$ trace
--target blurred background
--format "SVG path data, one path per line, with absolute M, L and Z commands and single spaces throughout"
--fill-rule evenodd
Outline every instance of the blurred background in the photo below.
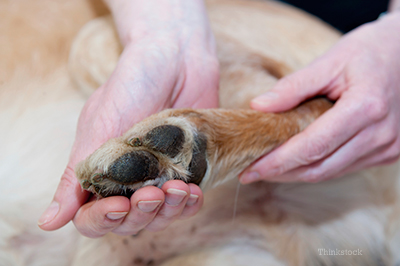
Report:
M 387 10 L 389 1 L 385 0 L 333 0 L 329 1 L 319 0 L 281 0 L 284 2 L 293 5 L 319 17 L 326 22 L 330 24 L 342 32 L 345 33 L 364 23 L 372 21 L 378 18 L 381 13 Z

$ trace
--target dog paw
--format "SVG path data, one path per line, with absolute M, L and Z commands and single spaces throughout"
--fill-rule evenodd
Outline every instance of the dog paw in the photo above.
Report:
M 81 184 L 82 188 L 102 197 L 121 195 L 129 197 L 138 189 L 142 187 L 152 185 L 160 187 L 168 180 L 178 179 L 187 182 L 199 184 L 205 175 L 208 167 L 207 158 L 207 140 L 204 134 L 197 131 L 196 127 L 183 117 L 166 117 L 155 115 L 136 125 L 120 138 L 111 139 L 76 167 L 76 174 Z

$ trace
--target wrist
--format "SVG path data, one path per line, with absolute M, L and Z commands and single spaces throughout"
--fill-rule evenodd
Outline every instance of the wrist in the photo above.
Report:
M 391 0 L 389 4 L 388 12 L 400 12 L 400 0 Z
M 144 1 L 140 0 L 105 0 L 112 13 L 121 41 L 124 46 L 142 39 L 148 36 L 165 36 L 171 39 L 176 39 L 180 37 L 182 33 L 203 30 L 209 27 L 204 0 L 148 0 Z
M 392 25 L 398 25 L 400 28 L 400 9 L 395 9 L 381 14 L 378 20 L 386 23 L 390 23 Z

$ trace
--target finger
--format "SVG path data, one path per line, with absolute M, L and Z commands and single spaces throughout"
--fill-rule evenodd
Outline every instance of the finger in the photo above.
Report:
M 354 149 L 350 151 L 355 157 L 350 156 L 345 152 L 349 152 L 349 146 L 355 146 L 353 145 L 345 146 L 347 147 L 342 147 L 337 151 L 324 159 L 309 165 L 305 166 L 301 166 L 277 176 L 272 177 L 267 180 L 273 182 L 285 183 L 290 182 L 299 182 L 299 181 L 311 183 L 316 183 L 322 181 L 331 179 L 343 175 L 346 171 L 344 170 L 352 165 L 356 161 L 361 157 L 354 154 Z M 344 159 L 348 157 L 348 160 Z M 339 156 L 344 156 L 342 158 Z
M 60 228 L 72 220 L 78 210 L 87 200 L 89 193 L 83 190 L 80 185 L 78 181 L 72 168 L 68 166 L 63 175 L 60 182 L 55 194 L 52 202 L 39 219 L 38 224 L 41 229 L 49 231 L 51 230 L 55 230 Z
M 190 194 L 183 211 L 182 212 L 179 218 L 180 219 L 186 219 L 193 216 L 199 211 L 203 204 L 204 198 L 203 199 L 203 194 L 201 190 L 197 185 L 193 184 L 188 184 L 190 192 Z
M 281 175 L 293 169 L 314 163 L 326 157 L 350 139 L 357 133 L 378 119 L 372 119 L 368 114 L 370 110 L 376 108 L 369 104 L 367 100 L 355 93 L 349 93 L 348 95 L 343 94 L 340 100 L 336 102 L 333 108 L 324 113 L 324 114 L 302 132 L 292 138 L 280 147 L 270 153 L 245 170 L 240 177 L 241 183 L 250 183 L 260 179 L 271 180 L 273 177 Z
M 376 157 L 380 158 L 383 160 L 391 159 L 394 155 L 390 153 L 390 158 L 388 158 L 389 154 L 386 155 L 386 150 L 393 145 L 397 138 L 397 132 L 389 130 L 389 129 L 385 124 L 389 121 L 383 121 L 381 122 L 370 126 L 358 133 L 358 134 L 343 145 L 336 151 L 327 157 L 322 161 L 311 165 L 302 172 L 297 174 L 297 178 L 306 182 L 318 182 L 322 180 L 326 180 L 343 174 L 344 170 L 348 169 L 357 164 L 358 161 L 365 161 L 365 158 Z
M 390 164 L 398 161 L 400 157 L 400 139 L 397 139 L 393 144 L 388 147 L 384 147 L 381 151 L 379 151 L 372 155 L 364 158 L 359 159 L 359 160 L 341 172 L 340 175 L 345 175 L 343 174 L 354 172 L 370 167 Z
M 130 209 L 130 204 L 129 199 L 121 196 L 116 196 L 93 201 L 92 201 L 82 206 L 77 213 L 73 221 L 76 227 L 81 234 L 85 236 L 93 238 L 100 237 L 111 231 L 122 223 L 124 219 L 127 215 Z
M 269 181 L 280 182 L 292 182 L 296 181 L 313 182 L 318 182 L 340 176 L 351 171 L 360 170 L 360 166 L 369 167 L 382 163 L 391 162 L 399 156 L 400 150 L 400 146 L 396 137 L 391 134 L 389 130 L 380 123 L 367 128 L 358 134 L 348 142 L 332 154 L 324 159 L 308 166 L 303 166 L 292 170 L 282 175 L 274 177 Z M 366 165 L 367 162 L 371 165 Z
M 131 204 L 131 208 L 129 213 L 121 225 L 112 232 L 121 235 L 132 235 L 136 234 L 150 223 L 152 222 L 158 211 L 165 200 L 165 196 L 163 191 L 157 187 L 151 186 L 147 186 L 136 191 L 132 196 L 130 200 Z
M 317 95 L 326 94 L 325 88 L 332 87 L 332 83 L 339 82 L 338 77 L 343 63 L 337 61 L 336 57 L 332 57 L 329 53 L 314 62 L 307 67 L 300 70 L 279 80 L 272 90 L 253 99 L 250 104 L 252 109 L 258 110 L 264 112 L 279 112 L 288 110 L 298 105 L 302 102 Z
M 178 180 L 173 180 L 165 183 L 162 188 L 165 194 L 165 203 L 164 203 L 154 219 L 146 228 L 151 231 L 160 231 L 164 229 L 174 221 L 179 218 L 185 206 L 190 194 L 190 190 L 189 186 L 182 181 Z

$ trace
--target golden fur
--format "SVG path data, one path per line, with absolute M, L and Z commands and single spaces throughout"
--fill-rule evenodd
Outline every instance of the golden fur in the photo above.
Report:
M 159 163 L 160 173 L 156 179 L 146 180 L 123 186 L 122 191 L 130 188 L 134 190 L 147 185 L 155 185 L 160 187 L 167 181 L 179 178 L 185 181 L 191 181 L 188 169 L 190 163 L 193 158 L 196 147 L 195 136 L 201 134 L 207 141 L 207 171 L 201 181 L 200 186 L 204 191 L 237 177 L 243 170 L 258 158 L 284 142 L 303 129 L 317 117 L 332 106 L 326 99 L 317 99 L 306 103 L 291 111 L 279 114 L 266 114 L 251 110 L 207 109 L 208 110 L 174 109 L 166 110 L 150 117 L 137 124 L 120 137 L 110 140 L 76 167 L 76 175 L 83 185 L 87 183 L 87 189 L 96 194 L 95 186 L 100 186 L 103 194 L 111 193 L 117 191 L 122 184 L 114 183 L 106 175 L 110 167 L 117 159 L 125 154 L 140 151 L 145 151 L 155 155 Z M 171 158 L 161 152 L 155 151 L 144 143 L 139 146 L 131 144 L 131 140 L 143 141 L 147 133 L 152 129 L 164 125 L 171 125 L 176 126 L 183 130 L 185 140 L 182 148 L 176 156 Z M 105 176 L 99 180 L 99 175 Z
M 299 110 L 283 115 L 261 114 L 253 111 L 183 110 L 168 110 L 146 120 L 117 141 L 126 142 L 162 123 L 175 123 L 188 126 L 186 137 L 196 131 L 207 133 L 209 156 L 208 163 L 216 173 L 209 173 L 210 183 L 204 187 L 210 188 L 226 181 L 216 188 L 206 191 L 204 208 L 192 219 L 175 222 L 165 231 L 156 233 L 144 231 L 135 237 L 123 237 L 109 234 L 99 240 L 80 237 L 71 224 L 56 232 L 46 233 L 37 228 L 36 220 L 49 202 L 68 159 L 69 150 L 72 144 L 77 117 L 85 99 L 82 90 L 88 94 L 106 79 L 115 64 L 121 50 L 109 17 L 95 18 L 108 14 L 103 5 L 96 1 L 0 1 L 1 64 L 0 69 L 0 116 L 2 153 L 0 159 L 1 200 L 0 211 L 0 265 L 98 265 L 305 265 L 395 265 L 400 262 L 398 184 L 399 171 L 398 164 L 376 168 L 348 175 L 338 179 L 316 184 L 285 184 L 263 183 L 241 186 L 237 194 L 236 174 L 255 158 L 272 147 L 257 135 L 274 137 L 273 145 L 278 144 L 297 132 L 318 115 L 324 108 L 308 117 L 299 116 Z M 221 106 L 225 108 L 247 108 L 249 99 L 272 87 L 278 78 L 305 65 L 329 48 L 340 37 L 335 31 L 313 18 L 292 8 L 273 2 L 208 0 L 209 14 L 217 41 L 221 70 Z M 319 254 L 319 249 L 334 250 L 362 250 L 362 255 L 333 256 Z M 85 43 L 91 43 L 101 52 L 92 58 L 85 48 Z M 250 128 L 245 131 L 231 129 L 245 124 Z M 235 163 L 236 169 L 228 173 L 229 163 Z M 252 155 L 248 158 L 237 156 L 237 152 Z M 258 122 L 267 120 L 265 127 L 259 128 Z M 239 136 L 233 137 L 233 132 L 241 132 Z M 197 116 L 187 116 L 194 111 Z M 234 205 L 237 213 L 233 218 Z M 287 118 L 288 124 L 281 124 Z

